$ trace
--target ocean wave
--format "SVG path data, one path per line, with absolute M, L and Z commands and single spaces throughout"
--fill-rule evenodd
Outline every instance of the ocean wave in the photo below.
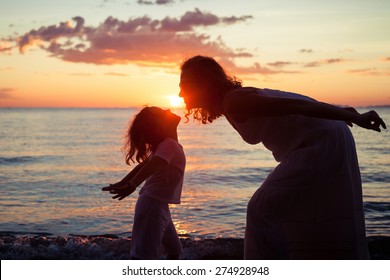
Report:
M 205 184 L 206 181 L 208 186 L 208 184 L 224 185 L 228 185 L 235 188 L 246 187 L 249 185 L 254 186 L 259 186 L 265 179 L 274 168 L 239 168 L 232 170 L 222 169 L 212 169 L 192 170 L 188 171 L 185 175 L 186 181 L 192 184 Z
M 378 213 L 376 212 L 390 213 L 390 202 L 364 202 L 364 208 L 365 212 L 371 212 Z
M 42 156 L 26 156 L 6 157 L 0 157 L 0 165 L 12 165 L 25 164 L 29 164 L 39 162 L 44 162 L 50 160 L 59 162 L 57 161 L 61 160 L 61 156 L 44 155 L 40 155 Z
M 0 157 L 0 165 L 18 164 L 24 163 L 28 163 L 32 162 L 36 160 L 36 157 L 30 156 L 21 156 L 17 157 Z

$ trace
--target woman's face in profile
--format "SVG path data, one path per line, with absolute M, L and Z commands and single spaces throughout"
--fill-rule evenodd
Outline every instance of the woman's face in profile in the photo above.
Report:
M 200 79 L 196 79 L 187 71 L 182 71 L 180 78 L 180 85 L 179 83 L 180 90 L 179 97 L 183 98 L 186 105 L 187 109 L 197 108 L 201 108 L 204 102 L 203 101 L 202 96 L 204 96 L 205 90 L 206 89 L 205 85 L 201 83 L 198 81 L 196 81 Z

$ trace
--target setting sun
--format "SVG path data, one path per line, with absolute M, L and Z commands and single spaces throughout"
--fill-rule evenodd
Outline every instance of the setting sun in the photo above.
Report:
M 184 107 L 184 102 L 182 98 L 178 96 L 172 95 L 168 97 L 170 102 L 170 106 L 175 108 L 179 108 Z

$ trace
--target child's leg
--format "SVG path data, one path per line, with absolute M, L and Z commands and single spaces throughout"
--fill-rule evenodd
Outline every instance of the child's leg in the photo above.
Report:
M 169 209 L 166 203 L 164 203 L 144 195 L 140 195 L 138 199 L 135 210 L 133 230 L 132 234 L 132 238 L 131 259 L 159 259 L 160 248 L 163 235 L 169 221 L 166 213 L 169 213 Z
M 169 213 L 169 222 L 162 238 L 162 242 L 161 242 L 167 254 L 167 259 L 178 259 L 183 250 L 182 247 L 181 243 Z

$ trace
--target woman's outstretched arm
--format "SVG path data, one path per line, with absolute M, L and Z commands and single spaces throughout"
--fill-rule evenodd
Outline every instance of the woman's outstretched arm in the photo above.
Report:
M 386 128 L 386 124 L 384 122 L 375 111 L 371 111 L 361 114 L 355 110 L 350 108 L 343 108 L 325 103 L 320 102 L 295 99 L 271 97 L 248 93 L 243 94 L 237 93 L 231 93 L 226 96 L 224 102 L 224 112 L 228 114 L 237 121 L 243 121 L 252 116 L 273 116 L 295 114 L 299 114 L 312 117 L 337 120 L 341 120 L 350 123 L 354 123 L 359 126 L 367 129 L 371 129 L 380 132 L 381 128 Z

